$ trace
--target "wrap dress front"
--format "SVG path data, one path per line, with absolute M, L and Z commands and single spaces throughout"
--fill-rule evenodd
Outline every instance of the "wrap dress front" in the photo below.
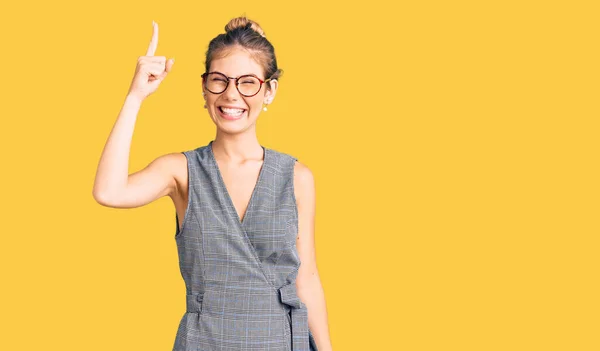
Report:
M 188 175 L 188 204 L 181 228 L 176 214 L 176 240 L 180 270 L 186 286 L 186 310 L 177 329 L 173 351 L 318 351 L 308 324 L 308 309 L 297 295 L 296 279 L 301 262 L 296 247 L 296 238 L 298 231 L 298 214 L 293 181 L 295 157 L 263 146 L 264 160 L 245 213 L 241 222 L 226 187 L 212 150 L 213 139 L 208 145 L 182 152 L 187 157 Z

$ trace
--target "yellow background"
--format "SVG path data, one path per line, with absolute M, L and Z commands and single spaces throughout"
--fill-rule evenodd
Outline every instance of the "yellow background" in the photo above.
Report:
M 261 1 L 158 1 L 48 2 L 4 3 L 0 12 L 2 124 L 1 133 L 3 199 L 0 256 L 2 270 L 0 350 L 170 350 L 185 307 L 185 289 L 179 270 L 175 240 L 175 209 L 168 196 L 144 207 L 126 210 L 105 208 L 93 201 L 92 188 L 99 156 L 128 90 L 138 56 L 145 55 L 155 19 L 160 27 L 157 55 L 176 58 L 172 73 L 143 104 L 136 124 L 130 157 L 130 172 L 139 170 L 159 155 L 204 146 L 215 136 L 215 128 L 202 106 L 200 80 L 208 41 L 223 31 L 228 20 L 244 13 L 260 24 L 275 47 L 279 65 L 284 71 L 274 103 L 258 119 L 258 137 L 262 145 L 296 156 L 314 172 L 317 190 L 316 238 L 318 263 L 327 301 L 333 350 L 600 350 L 599 261 L 599 39 L 599 10 L 594 1 L 369 1 L 361 3 L 315 1 L 301 2 Z

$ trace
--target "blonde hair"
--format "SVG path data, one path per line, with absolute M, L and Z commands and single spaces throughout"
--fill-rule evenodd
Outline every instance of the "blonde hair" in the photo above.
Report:
M 251 56 L 263 69 L 264 79 L 279 79 L 284 71 L 278 67 L 274 48 L 265 35 L 264 31 L 257 22 L 249 19 L 244 15 L 230 20 L 225 27 L 226 32 L 218 35 L 210 41 L 206 52 L 205 69 L 209 73 L 211 62 L 215 59 L 227 56 L 234 48 L 241 48 L 247 51 Z M 270 90 L 270 85 L 266 83 L 266 88 Z
M 259 33 L 262 37 L 266 37 L 265 33 L 258 23 L 252 20 L 251 20 L 244 16 L 242 16 L 231 19 L 225 27 L 225 32 L 231 32 L 237 28 L 244 28 L 250 24 L 250 28 Z

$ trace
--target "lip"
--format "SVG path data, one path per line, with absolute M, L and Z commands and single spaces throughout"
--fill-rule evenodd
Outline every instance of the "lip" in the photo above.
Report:
M 217 108 L 217 112 L 221 118 L 228 120 L 237 120 L 243 118 L 247 113 L 247 109 L 244 109 L 244 112 L 238 116 L 234 117 L 227 115 L 222 113 L 220 108 L 218 108 L 222 106 L 218 106 Z M 230 106 L 224 106 L 224 105 L 221 107 L 228 107 Z M 238 108 L 240 107 L 230 107 L 232 108 Z M 243 109 L 243 108 L 239 108 L 241 109 Z

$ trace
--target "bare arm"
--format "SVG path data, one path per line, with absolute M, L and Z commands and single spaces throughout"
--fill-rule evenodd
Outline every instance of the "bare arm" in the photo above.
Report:
M 324 291 L 317 268 L 314 236 L 316 204 L 315 195 L 315 184 L 313 175 L 309 168 L 297 161 L 294 170 L 294 193 L 296 198 L 298 210 L 298 228 L 297 247 L 301 262 L 296 283 L 299 297 L 308 309 L 309 327 L 313 335 L 319 351 L 331 351 L 332 347 L 329 333 L 328 318 Z
M 135 123 L 141 102 L 132 96 L 128 96 L 103 151 L 97 171 L 93 191 L 94 200 L 105 206 L 121 208 L 129 208 L 142 206 L 166 195 L 172 195 L 176 187 L 174 172 L 177 168 L 178 157 L 185 157 L 176 153 L 168 154 L 158 157 L 143 169 L 130 175 L 128 174 L 130 149 L 131 141 Z
M 167 64 L 165 56 L 154 56 L 158 40 L 158 25 L 153 23 L 154 30 L 151 42 L 146 55 L 138 58 L 136 70 L 131 86 L 121 110 L 106 143 L 99 162 L 92 193 L 96 201 L 105 206 L 125 208 L 142 206 L 165 195 L 172 195 L 176 186 L 174 174 L 176 164 L 184 156 L 174 153 L 158 157 L 143 169 L 129 176 L 128 171 L 131 142 L 135 124 L 141 105 L 145 98 L 155 91 L 170 70 L 173 64 L 171 59 Z

